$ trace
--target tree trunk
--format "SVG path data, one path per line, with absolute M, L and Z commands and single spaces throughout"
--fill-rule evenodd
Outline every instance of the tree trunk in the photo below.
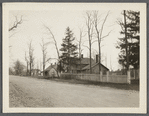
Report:
M 80 74 L 82 72 L 81 69 L 81 59 L 83 58 L 80 58 Z
M 90 45 L 90 74 L 92 74 L 92 69 L 91 64 L 92 66 L 91 62 L 92 64 L 91 59 L 91 43 Z
M 28 61 L 27 64 L 27 71 L 26 75 L 28 76 Z
M 80 70 L 80 74 L 81 72 L 81 58 L 82 60 L 81 51 L 81 47 L 79 42 L 79 55 L 80 67 L 79 66 Z
M 45 62 L 44 51 L 43 54 L 43 76 L 45 76 L 44 70 L 45 68 Z
M 99 75 L 101 70 L 101 64 L 100 66 L 101 62 L 101 54 L 100 43 L 99 44 Z
M 129 59 L 128 52 L 128 48 L 127 35 L 127 29 L 126 18 L 126 14 L 124 9 L 124 17 L 125 31 L 125 36 L 126 48 L 125 47 L 126 51 L 126 64 L 127 62 L 126 67 L 127 72 L 129 69 Z
M 70 50 L 69 39 L 68 42 L 68 71 L 70 74 Z
M 31 77 L 31 72 L 32 68 L 31 67 L 31 62 L 30 65 L 30 75 Z

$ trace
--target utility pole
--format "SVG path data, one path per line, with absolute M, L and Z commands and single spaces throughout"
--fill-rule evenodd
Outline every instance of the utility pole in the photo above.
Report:
M 128 54 L 129 56 L 128 51 L 128 47 L 127 34 L 127 30 L 126 17 L 126 13 L 124 9 L 124 18 L 125 32 L 125 36 L 126 48 L 125 47 L 126 51 L 126 64 L 127 62 L 126 67 L 127 72 L 129 69 L 129 58 Z

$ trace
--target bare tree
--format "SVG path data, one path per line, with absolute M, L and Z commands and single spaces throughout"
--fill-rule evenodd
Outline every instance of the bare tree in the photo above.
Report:
M 55 47 L 57 52 L 58 58 L 59 60 L 59 55 L 60 57 L 59 52 L 56 39 L 55 38 L 55 37 L 50 28 L 45 25 L 44 26 L 48 31 L 50 35 L 50 39 L 51 41 L 45 44 L 54 44 Z
M 13 25 L 10 26 L 8 30 L 9 32 L 13 30 L 18 27 L 18 25 L 22 24 L 23 20 L 22 19 L 22 15 L 18 21 L 18 17 L 16 16 L 15 16 L 15 20 L 13 24 Z
M 82 57 L 81 56 L 83 50 L 82 47 L 83 42 L 82 38 L 86 35 L 84 34 L 83 33 L 83 28 L 79 28 L 80 36 L 79 34 L 79 39 L 80 40 L 76 39 L 78 43 L 79 56 L 80 66 L 80 72 L 81 70 L 81 61 Z
M 99 27 L 99 23 L 103 20 L 100 20 L 101 16 L 99 16 L 98 11 L 94 11 L 94 24 L 96 32 L 96 36 L 98 40 L 99 54 L 99 74 L 101 70 L 101 64 L 100 66 L 101 62 L 101 42 L 105 37 L 110 36 L 108 35 L 112 32 L 110 30 L 110 33 L 109 31 L 107 35 L 103 36 L 104 25 L 106 21 L 109 14 L 109 10 L 103 21 L 100 28 Z
M 13 24 L 11 24 L 8 30 L 10 32 L 11 32 L 18 27 L 18 25 L 22 24 L 23 20 L 22 19 L 22 15 L 18 21 L 18 16 L 15 16 L 15 22 L 14 20 Z M 16 34 L 18 32 L 15 32 L 11 33 L 12 34 L 8 37 L 10 38 Z M 9 46 L 10 49 L 12 46 Z
M 31 77 L 32 70 L 34 66 L 34 56 L 33 52 L 34 54 L 34 49 L 32 44 L 32 40 L 31 39 L 28 45 L 29 53 L 29 64 L 30 70 L 29 71 Z
M 26 55 L 26 51 L 25 53 L 25 60 L 27 64 L 26 76 L 27 74 L 28 76 L 28 67 L 29 61 Z
M 54 35 L 51 30 L 48 26 L 44 25 L 44 27 L 48 30 L 50 37 L 49 39 L 51 40 L 45 44 L 48 44 L 46 45 L 50 44 L 54 44 L 57 54 L 58 58 L 50 58 L 46 61 L 48 61 L 52 59 L 56 59 L 59 63 L 61 68 L 61 63 L 59 51 L 57 44 L 57 42 Z M 58 66 L 57 68 L 56 72 L 57 70 L 57 74 L 59 77 L 58 70 Z M 61 73 L 61 69 L 60 67 L 60 71 Z
M 89 49 L 90 63 L 89 62 L 90 66 L 90 75 L 92 72 L 92 66 L 91 68 L 92 62 L 91 63 L 92 59 L 91 61 L 92 55 L 92 45 L 95 41 L 96 43 L 96 40 L 93 41 L 94 29 L 94 22 L 92 14 L 92 11 L 88 12 L 90 11 L 86 12 L 86 16 L 85 20 L 86 20 L 87 31 L 88 37 L 89 47 L 85 45 L 82 46 L 89 48 L 87 49 Z
M 57 44 L 56 38 L 55 37 L 51 30 L 48 26 L 44 25 L 44 26 L 48 31 L 50 36 L 49 40 L 50 38 L 50 41 L 46 43 L 47 45 L 50 44 L 54 44 L 57 54 L 58 58 L 51 58 L 47 59 L 46 63 L 47 62 L 50 61 L 52 59 L 56 59 L 60 65 L 61 68 L 61 63 L 59 51 Z M 56 70 L 57 72 L 58 77 L 59 76 L 58 71 L 58 66 Z M 61 69 L 60 67 L 60 71 L 61 73 Z
M 47 48 L 45 44 L 43 37 L 42 39 L 42 43 L 40 44 L 42 51 L 43 61 L 42 65 L 43 63 L 42 67 L 43 65 L 43 72 L 45 70 L 46 60 L 47 52 Z M 43 75 L 44 77 L 44 72 Z

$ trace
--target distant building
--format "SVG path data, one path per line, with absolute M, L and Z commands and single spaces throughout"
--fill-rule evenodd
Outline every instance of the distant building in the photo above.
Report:
M 52 64 L 47 68 L 43 71 L 43 72 L 45 76 L 54 77 L 58 77 L 57 69 L 57 65 L 56 62 L 53 66 Z
M 77 63 L 75 65 L 72 65 L 72 67 L 71 67 L 71 73 L 81 73 L 82 72 L 82 70 L 85 67 L 89 65 L 90 62 L 90 58 L 85 58 L 83 57 L 83 54 L 81 55 L 81 60 L 78 60 Z M 91 59 L 91 63 L 93 64 L 94 63 L 96 62 L 93 59 Z M 81 62 L 80 62 L 81 61 Z
M 81 58 L 81 64 L 79 59 L 77 62 L 77 63 L 72 65 L 70 69 L 70 73 L 90 73 L 90 64 L 89 66 L 90 62 L 90 58 L 84 58 L 82 53 Z M 91 59 L 91 63 L 92 71 L 93 74 L 99 74 L 99 65 L 98 58 L 99 58 L 97 54 L 96 56 L 96 60 Z M 107 70 L 108 71 L 110 70 L 102 64 L 100 64 L 101 66 L 101 70 L 103 74 L 106 74 Z
M 39 76 L 41 72 L 39 69 L 32 69 L 31 74 L 31 76 Z
M 98 55 L 96 55 L 96 60 L 95 62 L 92 58 L 92 62 L 91 66 L 92 70 L 92 74 L 99 74 L 99 63 L 98 59 L 99 59 Z M 89 66 L 90 62 L 89 64 L 90 59 L 88 62 L 88 65 L 82 68 L 81 71 L 83 73 L 90 73 L 90 64 Z M 104 74 L 106 74 L 107 70 L 108 71 L 110 70 L 102 64 L 100 62 L 101 68 L 101 72 Z M 85 60 L 86 60 L 86 59 L 85 58 Z M 87 62 L 86 61 L 86 63 L 87 63 Z
M 76 64 L 70 65 L 72 66 L 68 68 L 70 68 L 70 73 L 83 73 L 85 74 L 90 73 L 90 64 L 89 66 L 90 62 L 90 58 L 83 58 L 83 55 L 81 55 L 81 60 L 78 60 Z M 43 72 L 45 76 L 51 76 L 58 77 L 57 69 L 57 65 L 56 62 L 53 66 L 52 64 L 47 68 L 43 71 Z M 92 59 L 91 60 L 92 66 L 91 64 L 92 69 L 92 73 L 95 74 L 99 74 L 99 68 L 98 55 L 96 55 L 96 61 Z M 102 64 L 100 64 L 101 66 L 101 70 L 103 74 L 106 74 L 107 70 L 108 71 L 110 70 Z M 66 70 L 63 72 L 67 72 Z
M 99 74 L 99 62 L 95 63 L 91 65 L 92 69 L 92 73 L 95 74 Z M 101 64 L 100 63 L 101 67 L 101 70 L 102 74 L 106 74 L 107 71 L 109 71 L 109 69 L 103 65 Z M 90 65 L 85 66 L 87 67 L 82 68 L 82 73 L 90 73 Z

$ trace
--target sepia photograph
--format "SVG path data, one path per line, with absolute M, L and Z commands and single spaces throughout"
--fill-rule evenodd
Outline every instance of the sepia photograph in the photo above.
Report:
M 58 113 L 146 113 L 146 108 L 147 104 L 146 97 L 147 93 L 146 89 L 147 85 L 146 68 L 146 15 L 146 3 L 64 3 L 3 3 L 3 113 L 30 113 L 51 113 L 49 112 Z

